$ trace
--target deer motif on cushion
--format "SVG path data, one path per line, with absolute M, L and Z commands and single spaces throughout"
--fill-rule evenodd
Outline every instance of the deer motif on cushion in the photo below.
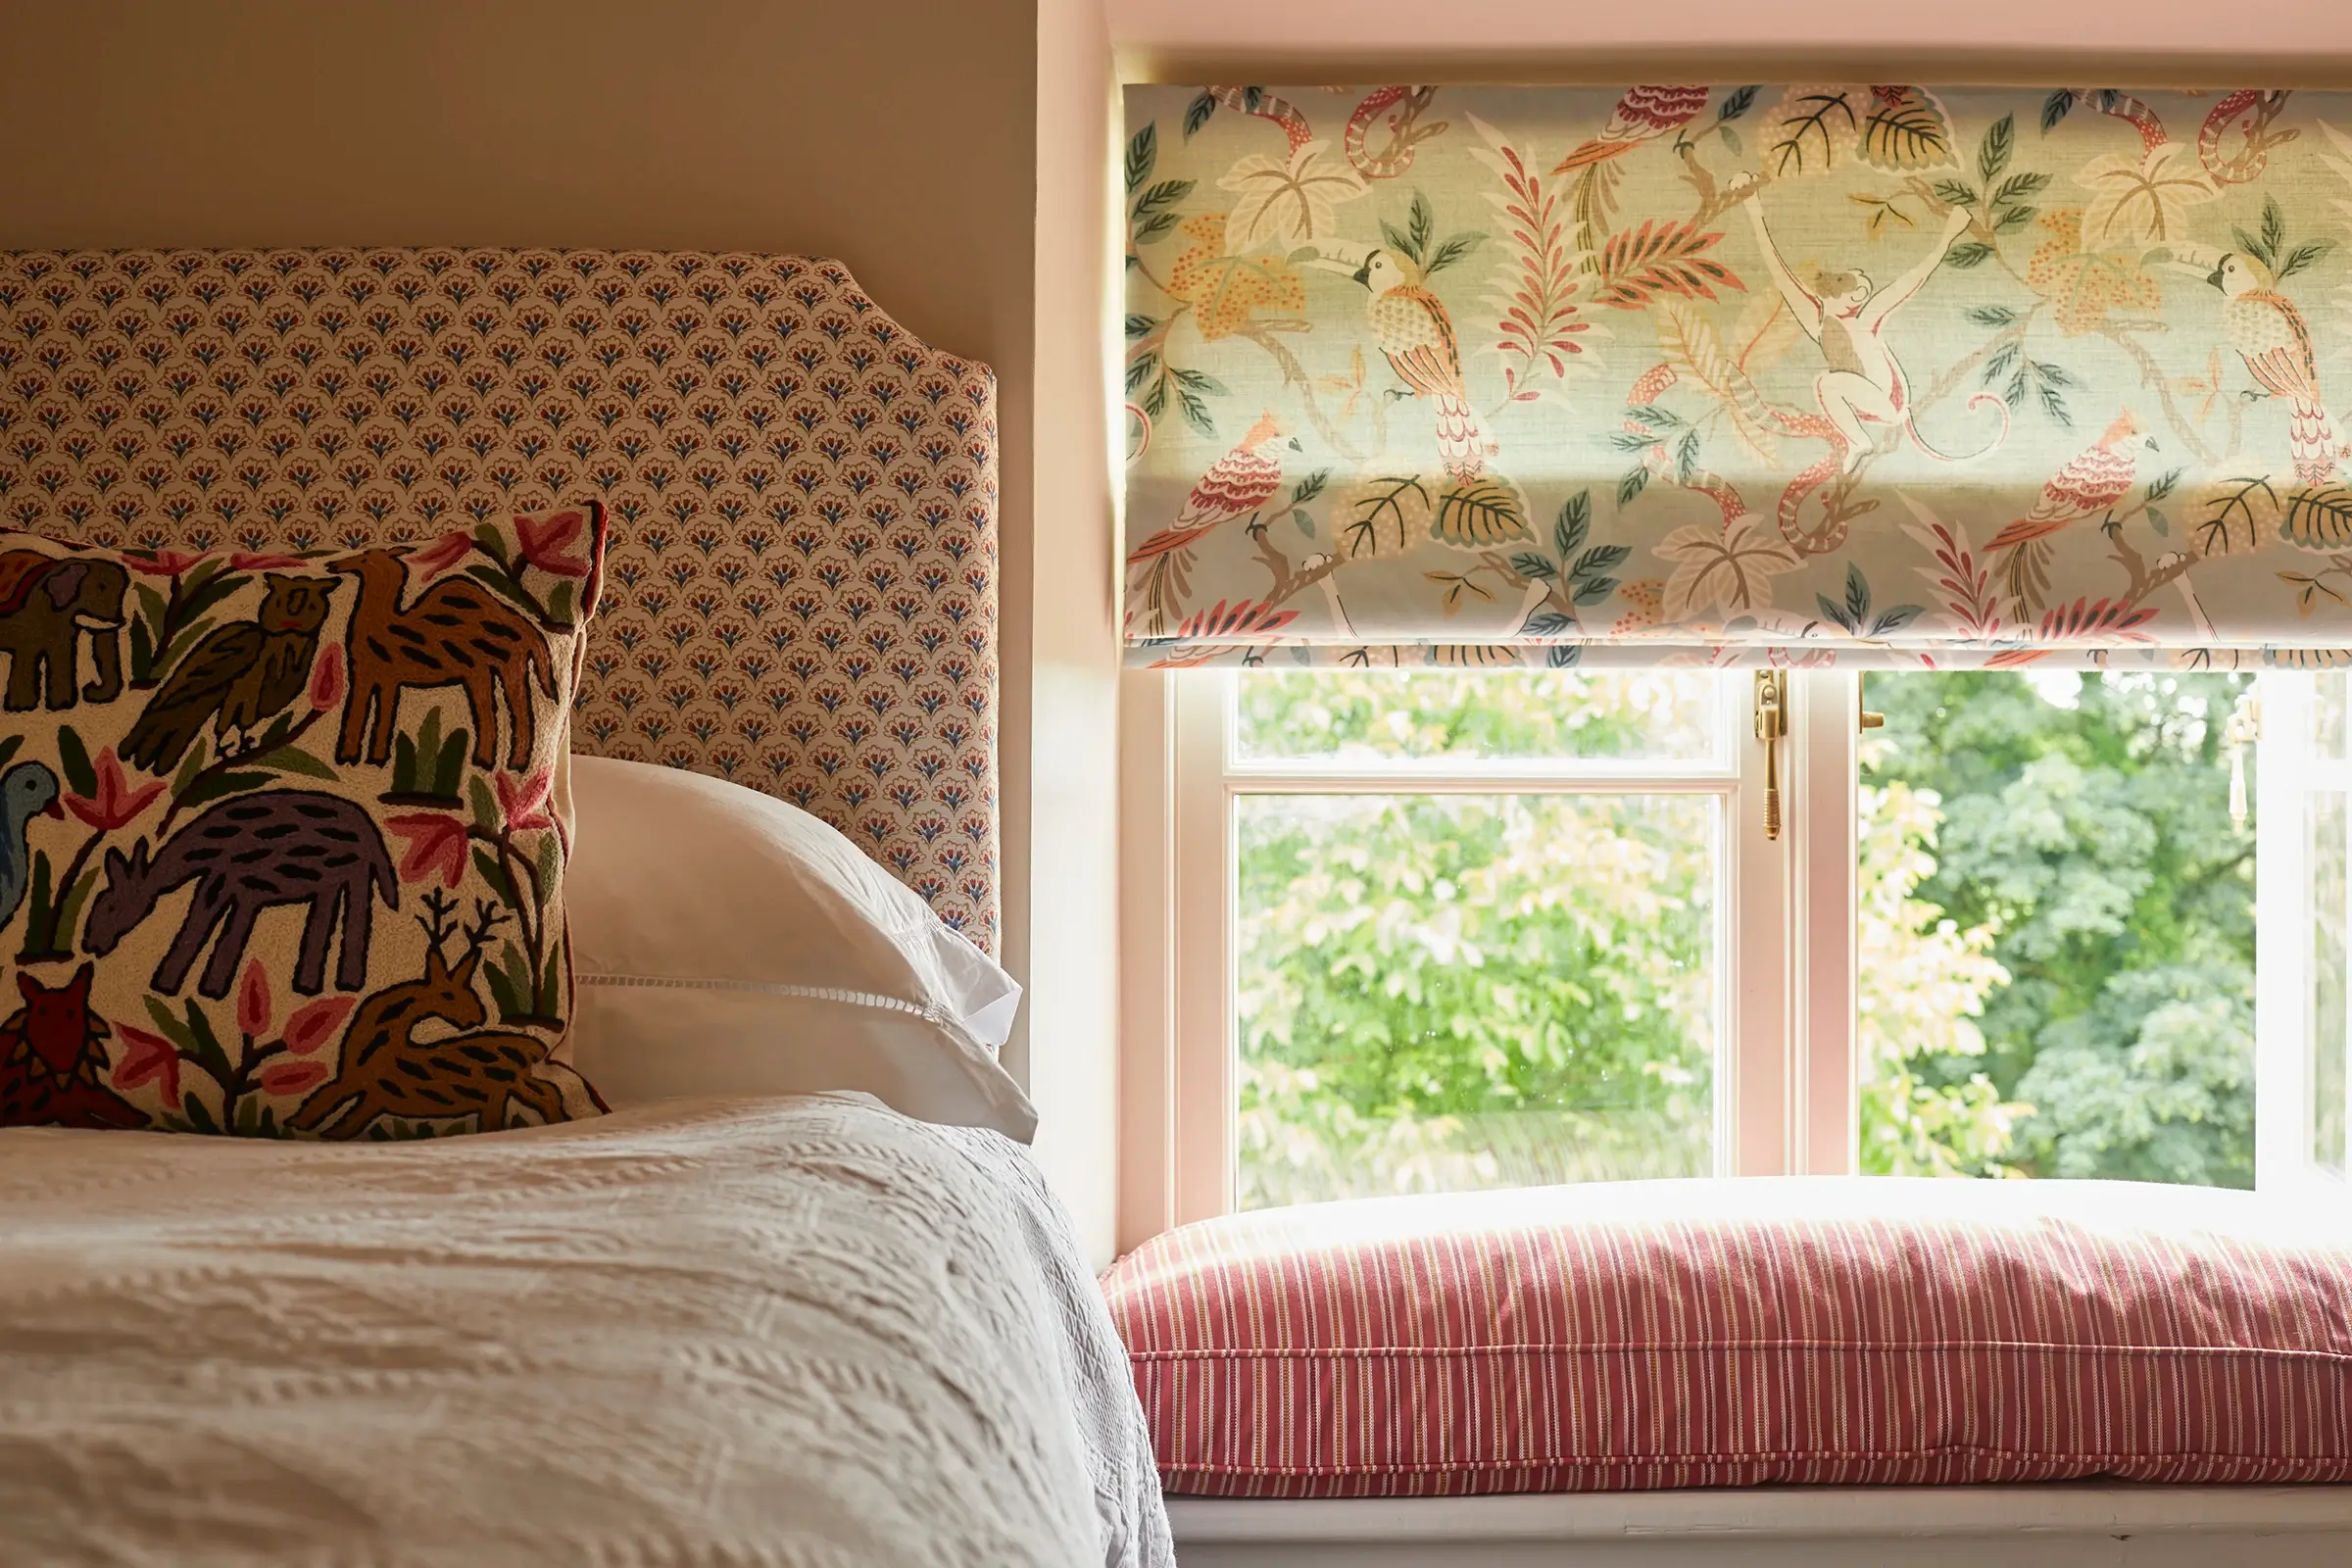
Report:
M 504 1130 L 511 1102 L 519 1100 L 548 1124 L 568 1119 L 559 1091 L 533 1071 L 549 1055 L 551 1042 L 514 1030 L 462 1033 L 419 1042 L 415 1031 L 430 1019 L 466 1031 L 485 1023 L 487 1014 L 472 985 L 482 949 L 503 917 L 489 903 L 477 903 L 475 921 L 463 929 L 464 955 L 452 965 L 443 955 L 455 903 L 429 892 L 419 920 L 429 941 L 423 973 L 418 979 L 390 986 L 366 998 L 356 1008 L 342 1043 L 338 1075 L 315 1092 L 286 1123 L 290 1129 L 331 1139 L 358 1138 L 382 1115 L 433 1121 L 475 1113 L 481 1133 Z
M 151 858 L 146 839 L 137 840 L 128 856 L 110 848 L 105 855 L 107 885 L 91 903 L 81 946 L 90 954 L 103 958 L 173 890 L 194 879 L 198 886 L 177 934 L 153 974 L 153 989 L 174 995 L 215 929 L 226 923 L 199 984 L 200 995 L 217 1000 L 227 997 L 260 912 L 274 906 L 309 906 L 293 985 L 300 994 L 316 995 L 323 988 L 328 946 L 341 908 L 342 942 L 336 979 L 339 990 L 358 991 L 367 981 L 374 895 L 397 910 L 399 888 L 381 834 L 363 808 L 338 796 L 285 789 L 235 797 L 209 808 L 172 835 Z
M 511 727 L 507 765 L 516 771 L 528 768 L 536 739 L 532 679 L 552 702 L 558 693 L 545 634 L 531 619 L 469 577 L 451 577 L 434 584 L 404 610 L 408 570 L 399 552 L 373 549 L 335 559 L 330 568 L 359 578 L 360 594 L 348 634 L 350 685 L 336 750 L 337 761 L 384 764 L 392 755 L 399 698 L 404 690 L 463 686 L 471 716 L 475 766 L 496 766 L 497 696 L 503 694 Z

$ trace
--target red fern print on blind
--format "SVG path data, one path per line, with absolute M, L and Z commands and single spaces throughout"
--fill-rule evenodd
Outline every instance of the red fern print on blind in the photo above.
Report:
M 1238 1496 L 1371 1496 L 1743 1486 L 1765 1483 L 1936 1484 L 2104 1477 L 2170 1483 L 2352 1482 L 2352 1247 L 2263 1242 L 2253 1196 L 2124 1189 L 2127 1219 L 2106 1184 L 2054 1184 L 2065 1191 L 1928 1194 L 1940 1183 L 1654 1184 L 1317 1206 L 1210 1221 L 1153 1239 L 1104 1277 L 1171 1493 Z M 1956 1205 L 1981 1195 L 1988 1211 L 1972 1220 Z

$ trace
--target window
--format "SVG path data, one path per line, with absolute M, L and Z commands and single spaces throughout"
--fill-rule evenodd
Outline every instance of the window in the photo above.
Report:
M 1494 681 L 1476 674 L 1393 675 L 1340 671 L 1300 678 L 1246 673 L 1233 682 L 1227 777 L 1233 833 L 1232 964 L 1236 1202 L 1243 1208 L 1382 1192 L 1709 1173 L 1716 1165 L 1717 1050 L 1723 1033 L 1727 801 L 1735 786 L 1725 695 L 1711 678 L 1545 672 Z
M 2352 804 L 2352 758 L 2347 752 L 2352 676 L 2328 673 L 2265 677 L 2261 693 L 2262 766 L 2257 781 L 2263 876 L 2257 922 L 2259 948 L 2256 1145 L 2257 1180 L 2263 1188 L 2304 1197 L 2313 1189 L 2341 1201 L 2347 1175 L 2347 1123 L 2352 1117 L 2352 1072 L 2346 1071 L 2352 1013 L 2347 1003 L 2347 943 L 2352 878 L 2348 878 L 2347 804 Z
M 1136 675 L 1129 761 L 1159 781 L 1131 801 L 1130 955 L 1165 973 L 1145 976 L 1130 1041 L 1133 1231 L 1221 1211 L 1379 1193 L 1675 1175 L 1783 1172 L 2080 1176 L 2230 1185 L 2341 1185 L 2345 1159 L 2352 780 L 2344 675 L 1794 672 L 1786 678 L 1787 738 L 1759 741 L 1753 672 L 1252 670 Z M 2254 757 L 2256 695 L 2271 714 Z
M 2249 797 L 2231 802 L 2233 737 L 2254 694 L 2254 676 L 2207 672 L 2082 674 L 2030 669 L 1864 676 L 1867 704 L 1885 719 L 1861 739 L 1858 854 L 1861 1168 L 1906 1174 L 2027 1174 L 2246 1187 L 2254 1183 L 2256 828 Z

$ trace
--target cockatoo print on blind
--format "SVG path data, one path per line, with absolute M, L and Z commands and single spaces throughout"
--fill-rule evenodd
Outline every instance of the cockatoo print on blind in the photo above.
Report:
M 1121 590 L 1130 662 L 1139 664 L 1837 664 L 1850 666 L 2320 666 L 2352 661 L 2352 93 L 1727 83 L 1588 88 L 1463 86 L 1128 88 L 1125 153 L 1127 540 Z

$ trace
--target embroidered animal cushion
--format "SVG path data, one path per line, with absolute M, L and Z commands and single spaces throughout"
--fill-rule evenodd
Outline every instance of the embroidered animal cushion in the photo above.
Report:
M 564 903 L 568 716 L 603 563 L 605 515 L 593 505 L 480 523 L 416 546 L 283 555 L 85 550 L 33 534 L 0 532 L 0 656 L 8 661 L 0 748 L 0 1122 L 353 1139 L 486 1131 L 599 1113 L 603 1102 L 567 1062 L 571 982 Z

